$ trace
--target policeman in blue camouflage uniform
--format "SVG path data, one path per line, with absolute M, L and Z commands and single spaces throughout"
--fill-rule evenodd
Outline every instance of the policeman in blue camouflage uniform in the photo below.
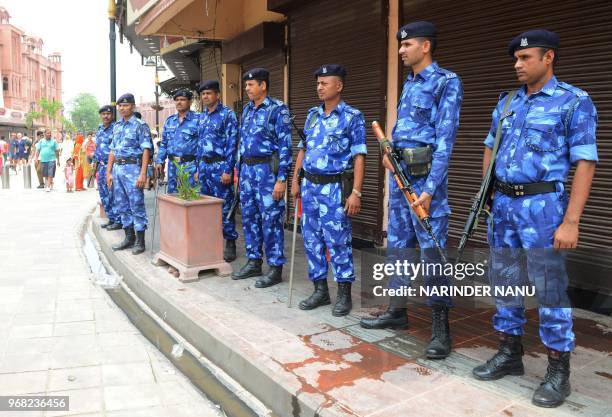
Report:
M 493 114 L 491 129 L 485 141 L 483 168 L 488 168 L 498 122 L 503 116 L 501 141 L 495 161 L 494 171 L 496 180 L 488 236 L 491 249 L 490 274 L 492 281 L 510 270 L 515 282 L 526 276 L 535 287 L 539 303 L 540 338 L 548 350 L 548 368 L 543 381 L 533 395 L 532 402 L 541 407 L 558 407 L 570 393 L 570 356 L 575 344 L 575 337 L 572 328 L 572 311 L 567 294 L 567 277 L 564 252 L 558 249 L 575 249 L 578 239 L 580 218 L 587 200 L 597 160 L 596 136 L 597 112 L 587 93 L 556 78 L 554 72 L 560 38 L 553 32 L 537 29 L 522 33 L 509 43 L 509 53 L 514 59 L 518 80 L 523 84 L 511 100 L 507 111 L 501 115 L 507 93 L 502 94 Z M 489 361 L 473 370 L 476 379 L 493 380 L 508 375 L 524 374 L 521 337 L 526 320 L 521 298 L 521 305 L 508 305 L 496 298 L 497 311 L 493 318 L 493 326 L 500 334 L 500 349 Z M 576 170 L 569 198 L 564 185 L 572 165 Z M 508 259 L 504 253 L 517 248 L 523 250 L 525 256 Z
M 176 164 L 184 168 L 189 175 L 189 181 L 192 186 L 196 185 L 196 175 L 198 166 L 197 159 L 199 114 L 190 110 L 193 96 L 192 92 L 186 89 L 178 89 L 173 96 L 177 113 L 170 116 L 165 121 L 156 159 L 156 168 L 159 179 L 161 178 L 166 159 L 168 159 L 168 180 L 167 193 L 177 193 L 177 169 Z
M 364 118 L 361 112 L 345 103 L 341 97 L 347 72 L 341 65 L 325 64 L 315 71 L 318 97 L 324 103 L 309 110 L 305 125 L 306 142 L 300 141 L 291 191 L 294 199 L 302 197 L 302 231 L 308 263 L 308 275 L 314 286 L 314 293 L 299 304 L 300 309 L 309 310 L 331 303 L 327 283 L 328 266 L 325 249 L 329 251 L 334 278 L 338 285 L 337 299 L 332 312 L 334 316 L 348 315 L 352 307 L 351 286 L 355 279 L 352 251 L 352 227 L 350 217 L 358 214 L 361 207 L 361 190 L 363 183 L 366 148 L 366 135 Z M 302 166 L 304 179 L 299 182 Z
M 284 248 L 283 218 L 285 211 L 285 197 L 287 173 L 291 163 L 291 122 L 288 107 L 281 101 L 268 96 L 270 84 L 268 71 L 263 68 L 254 68 L 245 73 L 243 77 L 246 92 L 250 101 L 244 108 L 241 120 L 238 170 L 239 174 L 240 198 L 244 236 L 248 261 L 241 270 L 233 274 L 233 279 L 241 279 L 262 275 L 262 244 L 264 248 L 270 270 L 254 284 L 256 288 L 264 288 L 282 282 L 282 267 L 285 262 Z
M 198 175 L 201 186 L 201 193 L 223 199 L 224 203 L 222 209 L 223 236 L 225 240 L 224 261 L 230 262 L 236 259 L 236 246 L 235 242 L 238 237 L 234 218 L 227 218 L 231 206 L 234 199 L 233 176 L 237 153 L 237 143 L 238 139 L 237 120 L 235 113 L 220 101 L 219 84 L 217 80 L 208 80 L 200 83 L 198 89 L 203 107 L 199 123 L 198 160 L 199 160 Z
M 398 52 L 405 64 L 413 69 L 405 81 L 398 108 L 397 121 L 392 134 L 394 150 L 402 156 L 402 166 L 419 197 L 415 205 L 420 205 L 429 213 L 434 235 L 444 249 L 448 233 L 448 219 L 451 211 L 448 202 L 448 167 L 459 123 L 460 109 L 463 98 L 462 83 L 456 74 L 439 67 L 432 57 L 436 46 L 437 29 L 431 22 L 419 21 L 404 25 L 396 34 L 401 46 Z M 419 245 L 423 262 L 434 264 L 441 261 L 431 238 L 418 222 L 395 181 L 390 176 L 389 218 L 387 232 L 388 247 L 391 252 L 412 251 Z M 445 358 L 451 351 L 451 341 L 448 320 L 448 311 L 452 304 L 450 297 L 434 296 L 427 301 L 432 310 L 432 338 L 425 351 L 428 358 L 434 359 Z M 363 318 L 360 326 L 367 328 L 407 328 L 406 299 L 393 297 L 385 313 L 375 318 Z M 448 278 L 424 274 L 425 285 L 449 285 Z M 382 164 L 391 170 L 391 166 L 385 155 Z M 410 261 L 418 263 L 418 258 Z
M 107 187 L 113 186 L 113 194 L 114 202 L 117 212 L 121 217 L 121 221 L 125 234 L 124 240 L 117 245 L 113 246 L 113 250 L 122 250 L 133 247 L 132 253 L 136 255 L 145 252 L 145 231 L 147 227 L 147 216 L 144 201 L 144 193 L 143 189 L 147 180 L 146 172 L 149 158 L 152 151 L 152 145 L 149 128 L 145 122 L 139 119 L 134 114 L 135 102 L 133 94 L 126 93 L 117 100 L 117 105 L 121 118 L 113 127 L 113 135 L 106 173 Z
M 99 110 L 99 114 L 102 122 L 99 126 L 96 135 L 96 149 L 94 155 L 94 170 L 98 175 L 98 188 L 101 201 L 109 221 L 100 227 L 110 230 L 117 230 L 122 228 L 121 219 L 113 203 L 113 196 L 112 187 L 108 187 L 106 181 L 106 171 L 112 138 L 113 128 L 114 124 L 113 119 L 114 113 L 111 105 L 104 105 Z

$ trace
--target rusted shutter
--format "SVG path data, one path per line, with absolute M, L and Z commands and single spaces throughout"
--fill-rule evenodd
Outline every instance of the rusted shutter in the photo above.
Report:
M 241 70 L 243 74 L 253 68 L 257 68 L 262 67 L 267 69 L 270 73 L 270 77 L 269 96 L 282 100 L 284 96 L 284 77 L 285 53 L 281 48 L 272 52 L 267 52 L 262 54 L 245 60 L 241 62 Z M 249 100 L 247 95 L 243 87 L 242 96 L 243 106 L 247 104 Z
M 356 0 L 349 3 L 341 0 L 317 0 L 301 3 L 289 12 L 289 57 L 289 87 L 290 107 L 298 126 L 303 127 L 308 109 L 320 103 L 316 94 L 316 84 L 313 72 L 322 64 L 329 63 L 342 64 L 347 70 L 347 79 L 343 99 L 364 114 L 366 121 L 368 154 L 366 160 L 366 172 L 364 184 L 361 213 L 353 219 L 353 236 L 376 243 L 382 243 L 383 193 L 384 189 L 383 174 L 380 163 L 377 142 L 369 126 L 374 119 L 384 124 L 387 60 L 386 34 L 387 26 L 387 2 L 379 0 Z M 294 133 L 294 157 L 297 152 L 298 134 Z
M 484 7 L 481 1 L 413 1 L 403 1 L 403 21 L 426 20 L 434 22 L 439 30 L 438 47 L 435 54 L 440 65 L 457 73 L 462 79 L 465 92 L 457 141 L 453 152 L 449 176 L 449 198 L 453 213 L 450 223 L 451 243 L 459 237 L 470 206 L 470 200 L 479 187 L 484 139 L 490 126 L 492 112 L 500 92 L 519 87 L 513 68 L 513 60 L 507 55 L 507 44 L 513 37 L 526 30 L 543 27 L 558 33 L 561 39 L 560 59 L 555 70 L 558 79 L 579 87 L 588 92 L 596 105 L 599 117 L 597 140 L 600 160 L 589 200 L 581 222 L 580 246 L 588 250 L 570 256 L 575 269 L 578 263 L 588 268 L 581 271 L 596 289 L 598 280 L 588 274 L 597 269 L 600 273 L 612 267 L 612 260 L 609 249 L 612 233 L 612 217 L 609 210 L 612 204 L 609 191 L 612 186 L 612 44 L 612 2 L 602 0 L 577 2 L 506 0 L 491 3 L 490 7 Z M 485 234 L 479 232 L 473 239 L 474 243 L 485 244 Z M 602 278 L 602 283 L 609 289 L 612 284 Z

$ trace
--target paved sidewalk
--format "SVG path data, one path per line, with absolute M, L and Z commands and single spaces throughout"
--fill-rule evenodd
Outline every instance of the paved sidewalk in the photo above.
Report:
M 546 356 L 538 338 L 535 311 L 529 311 L 530 320 L 525 339 L 525 356 L 526 374 L 521 377 L 508 377 L 496 382 L 480 382 L 471 378 L 471 368 L 493 354 L 497 343 L 490 322 L 492 311 L 486 308 L 474 309 L 459 306 L 453 309 L 450 316 L 455 350 L 446 361 L 430 361 L 421 356 L 430 334 L 430 311 L 417 305 L 410 308 L 410 329 L 406 331 L 367 331 L 359 327 L 358 318 L 373 311 L 359 308 L 358 301 L 351 315 L 340 319 L 331 316 L 330 306 L 307 312 L 299 310 L 295 304 L 311 292 L 312 286 L 306 279 L 306 266 L 301 238 L 298 238 L 294 306 L 289 310 L 286 305 L 288 267 L 283 273 L 285 281 L 280 285 L 266 289 L 254 289 L 254 279 L 236 281 L 204 273 L 198 282 L 183 285 L 163 268 L 151 265 L 151 252 L 135 257 L 127 252 L 110 253 L 107 246 L 121 239 L 122 233 L 97 230 L 98 219 L 94 219 L 94 229 L 111 262 L 133 290 L 173 327 L 214 362 L 280 415 L 359 416 L 606 416 L 612 415 L 612 362 L 610 352 L 612 344 L 612 322 L 610 318 L 576 310 L 576 329 L 578 346 L 572 357 L 572 394 L 561 408 L 547 410 L 530 405 L 531 396 L 546 371 Z M 239 239 L 238 246 L 240 258 L 231 264 L 235 269 L 244 262 L 244 244 Z M 291 241 L 291 233 L 285 232 L 286 254 Z M 148 208 L 152 209 L 152 193 L 148 193 Z M 357 251 L 355 257 L 358 268 L 361 254 Z M 332 283 L 331 288 L 333 298 L 336 286 Z M 356 284 L 353 297 L 360 292 Z
M 19 176 L 11 175 L 11 190 L 0 189 L 0 395 L 68 395 L 70 399 L 70 412 L 0 412 L 0 416 L 22 417 L 37 416 L 178 417 L 218 417 L 220 413 L 161 353 L 142 336 L 110 299 L 104 290 L 92 284 L 87 264 L 81 254 L 77 230 L 97 201 L 97 192 L 93 189 L 84 192 L 65 194 L 61 176 L 56 177 L 56 191 L 48 193 L 37 189 L 23 190 L 21 172 Z

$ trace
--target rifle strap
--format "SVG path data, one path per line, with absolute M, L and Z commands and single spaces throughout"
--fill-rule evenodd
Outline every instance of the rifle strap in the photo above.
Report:
M 493 170 L 497 153 L 501 142 L 502 132 L 502 125 L 504 118 L 508 116 L 507 111 L 512 100 L 516 96 L 517 90 L 513 91 L 509 92 L 504 103 L 501 114 L 499 118 L 493 147 L 490 161 L 486 176 L 489 176 Z

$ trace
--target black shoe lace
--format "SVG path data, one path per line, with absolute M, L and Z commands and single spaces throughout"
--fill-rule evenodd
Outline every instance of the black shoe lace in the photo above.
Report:
M 564 377 L 564 373 L 562 364 L 560 360 L 556 359 L 549 359 L 549 363 L 547 367 L 547 371 L 542 384 L 549 383 L 555 387 L 557 387 L 563 383 Z

